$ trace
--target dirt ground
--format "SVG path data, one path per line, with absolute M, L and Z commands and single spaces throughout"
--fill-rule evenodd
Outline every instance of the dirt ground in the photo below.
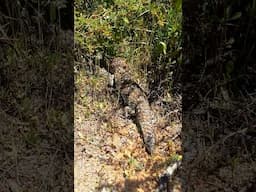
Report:
M 158 189 L 158 180 L 172 161 L 180 157 L 181 149 L 181 144 L 179 134 L 181 130 L 181 126 L 180 121 L 176 118 L 163 128 L 159 127 L 157 130 L 157 145 L 153 155 L 148 155 L 145 151 L 141 137 L 134 123 L 123 115 L 124 112 L 117 102 L 113 104 L 112 96 L 107 92 L 105 84 L 106 80 L 104 76 L 98 76 L 93 85 L 91 83 L 93 78 L 82 74 L 77 80 L 78 91 L 76 96 L 75 111 L 75 141 L 74 145 L 75 153 L 74 171 L 75 177 L 75 192 L 120 191 L 138 192 L 155 191 Z M 174 115 L 179 112 L 172 111 Z M 86 98 L 86 105 L 83 99 Z M 180 187 L 176 184 L 176 188 Z M 155 110 L 158 110 L 156 105 Z
M 253 155 L 249 150 L 253 151 L 255 144 L 253 137 L 246 133 L 247 129 L 243 127 L 232 130 L 233 126 L 227 129 L 223 129 L 209 125 L 210 120 L 217 121 L 214 118 L 214 113 L 209 115 L 209 119 L 205 120 L 196 119 L 187 121 L 183 119 L 181 124 L 180 104 L 182 100 L 169 97 L 168 99 L 164 98 L 166 103 L 170 103 L 167 107 L 163 105 L 161 100 L 152 104 L 152 108 L 158 116 L 159 124 L 162 120 L 165 126 L 159 126 L 156 133 L 157 137 L 156 149 L 151 156 L 146 153 L 142 140 L 136 126 L 130 119 L 126 117 L 116 98 L 112 93 L 107 86 L 107 79 L 106 75 L 93 76 L 79 73 L 76 77 L 75 114 L 75 141 L 74 145 L 75 153 L 74 172 L 75 192 L 109 192 L 113 191 L 118 192 L 159 192 L 159 179 L 170 165 L 178 159 L 183 158 L 182 164 L 172 178 L 169 191 L 176 192 L 186 191 L 190 192 L 220 192 L 224 191 L 231 192 L 255 192 L 256 165 Z M 194 116 L 198 117 L 201 112 L 200 108 L 198 111 L 194 110 Z M 237 119 L 231 118 L 233 123 L 239 122 L 238 116 Z M 238 110 L 234 110 L 235 116 L 239 111 Z M 224 111 L 222 115 L 230 114 Z M 246 114 L 247 105 L 244 110 Z M 213 125 L 219 125 L 214 122 Z M 255 100 L 251 101 L 255 104 Z M 193 118 L 193 114 L 189 117 Z
M 164 171 L 168 165 L 168 163 L 180 149 L 178 138 L 176 141 L 164 141 L 158 145 L 154 155 L 150 156 L 146 153 L 135 125 L 131 122 L 127 120 L 119 118 L 115 123 L 121 124 L 110 131 L 106 124 L 95 120 L 86 121 L 76 126 L 75 135 L 75 192 L 94 191 L 103 191 L 109 189 L 116 191 L 154 191 L 157 187 L 157 181 L 159 177 Z M 168 135 L 166 130 L 158 130 L 162 140 L 164 139 L 163 135 L 160 132 L 166 132 L 165 135 Z

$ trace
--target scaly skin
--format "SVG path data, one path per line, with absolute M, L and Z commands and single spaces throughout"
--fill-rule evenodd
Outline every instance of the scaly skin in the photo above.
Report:
M 124 59 L 120 58 L 115 58 L 110 65 L 110 68 L 113 73 L 115 77 L 115 83 L 116 87 L 119 91 L 125 105 L 129 107 L 131 111 L 135 111 L 135 115 L 134 121 L 138 129 L 141 134 L 146 150 L 149 154 L 153 153 L 156 141 L 155 130 L 156 124 L 156 120 L 155 115 L 151 108 L 147 99 L 147 94 L 143 90 L 136 82 L 132 80 L 132 76 L 130 72 L 129 67 Z

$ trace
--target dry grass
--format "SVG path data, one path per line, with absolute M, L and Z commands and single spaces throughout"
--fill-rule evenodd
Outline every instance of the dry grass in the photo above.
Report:
M 1 59 L 1 80 L 4 79 L 1 83 L 0 95 L 1 143 L 1 160 L 0 158 L 1 187 L 2 191 L 10 192 L 17 191 L 57 191 L 61 189 L 68 191 L 72 190 L 73 154 L 72 150 L 73 142 L 73 110 L 69 107 L 73 105 L 72 83 L 73 78 L 72 69 L 72 65 L 73 59 L 68 47 L 64 52 L 64 48 L 69 46 L 63 44 L 62 51 L 56 50 L 50 50 L 35 43 L 31 44 L 27 44 L 30 37 L 22 37 L 11 43 L 14 49 L 7 45 L 4 50 L 3 56 Z M 70 75 L 66 72 L 70 69 Z

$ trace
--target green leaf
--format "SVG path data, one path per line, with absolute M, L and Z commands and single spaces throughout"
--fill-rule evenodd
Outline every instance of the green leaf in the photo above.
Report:
M 236 12 L 232 17 L 227 20 L 229 21 L 236 20 L 240 18 L 242 14 L 241 12 Z
M 175 9 L 179 11 L 182 9 L 182 0 L 177 0 L 173 1 L 175 2 Z
M 162 44 L 162 50 L 165 56 L 166 54 L 167 47 L 166 43 L 165 43 L 161 41 L 160 44 L 161 46 Z
M 123 20 L 126 24 L 129 24 L 129 21 L 127 17 L 124 17 Z

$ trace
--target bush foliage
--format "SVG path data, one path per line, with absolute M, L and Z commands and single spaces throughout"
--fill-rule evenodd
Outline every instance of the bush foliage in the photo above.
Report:
M 98 1 L 89 1 L 86 3 L 80 0 L 75 1 L 75 43 L 80 47 L 86 60 L 96 61 L 100 58 L 112 58 L 118 56 L 125 57 L 137 70 L 141 72 L 142 77 L 148 77 L 148 83 L 156 81 L 159 83 L 171 77 L 175 64 L 180 63 L 181 47 L 181 0 L 156 1 L 142 0 L 130 1 L 120 0 Z M 156 78 L 161 73 L 161 79 Z

